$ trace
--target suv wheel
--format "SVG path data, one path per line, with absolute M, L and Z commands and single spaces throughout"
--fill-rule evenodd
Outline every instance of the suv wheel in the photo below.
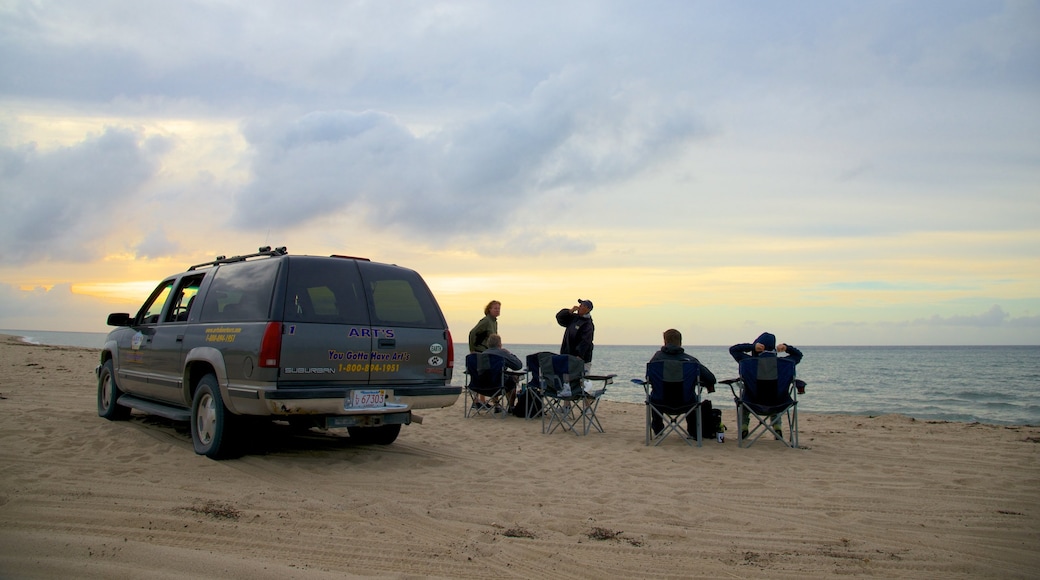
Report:
M 348 432 L 351 439 L 360 444 L 369 444 L 388 445 L 394 442 L 400 433 L 401 427 L 400 423 L 399 424 L 383 425 L 376 427 L 348 427 Z
M 118 387 L 115 380 L 112 361 L 108 360 L 103 365 L 99 374 L 97 400 L 98 416 L 114 421 L 129 419 L 131 412 L 130 408 L 117 404 L 118 399 L 123 393 Z
M 220 459 L 234 456 L 237 450 L 233 442 L 241 435 L 235 432 L 235 416 L 228 412 L 223 403 L 216 377 L 212 374 L 207 374 L 200 380 L 192 401 L 191 420 L 191 432 L 195 453 L 214 459 Z

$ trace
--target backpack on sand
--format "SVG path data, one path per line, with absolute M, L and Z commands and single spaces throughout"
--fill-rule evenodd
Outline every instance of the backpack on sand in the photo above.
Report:
M 705 399 L 701 404 L 701 417 L 702 421 L 701 428 L 702 438 L 709 439 L 714 439 L 720 428 L 722 421 L 722 411 L 717 409 L 713 409 L 712 404 L 710 400 Z
M 529 405 L 531 413 L 530 418 L 539 417 L 542 411 L 542 400 L 525 387 L 517 396 L 513 411 L 513 415 L 520 418 L 525 418 Z

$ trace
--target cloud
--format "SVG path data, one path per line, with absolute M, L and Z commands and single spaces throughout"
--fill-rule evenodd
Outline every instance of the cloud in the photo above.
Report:
M 999 305 L 993 305 L 989 310 L 978 314 L 943 316 L 938 315 L 894 323 L 879 323 L 880 326 L 914 327 L 931 327 L 935 328 L 960 327 L 982 329 L 1005 328 L 1009 327 L 1023 329 L 1040 328 L 1040 316 L 1023 316 L 1014 318 Z
M 145 259 L 177 256 L 180 249 L 179 244 L 170 240 L 167 235 L 165 228 L 161 226 L 158 226 L 147 232 L 144 238 L 134 249 L 135 255 L 139 258 Z
M 1004 311 L 1000 306 L 994 305 L 987 311 L 983 313 L 975 315 L 958 315 L 947 317 L 943 317 L 936 315 L 926 319 L 916 319 L 911 323 L 915 325 L 938 326 L 994 327 L 1004 325 L 1009 318 L 1009 314 Z
M 638 86 L 615 85 L 574 70 L 545 80 L 519 105 L 502 104 L 425 136 L 414 135 L 395 116 L 379 111 L 317 111 L 295 118 L 248 123 L 244 132 L 252 148 L 253 181 L 236 197 L 235 226 L 254 231 L 274 226 L 302 227 L 333 212 L 347 215 L 358 222 L 376 224 L 407 237 L 470 241 L 499 231 L 508 225 L 512 210 L 565 191 L 577 198 L 592 196 L 597 187 L 626 180 L 666 159 L 702 135 L 701 125 L 687 104 L 647 96 Z
M 11 285 L 0 283 L 0 328 L 36 330 L 100 331 L 104 329 L 106 317 L 112 306 L 94 298 L 78 295 L 72 292 L 70 284 L 62 284 L 47 288 L 39 287 L 28 290 L 22 290 Z
M 22 263 L 39 259 L 83 261 L 98 257 L 98 249 L 94 242 L 106 235 L 125 213 L 124 204 L 141 192 L 141 187 L 159 170 L 159 158 L 166 149 L 166 140 L 157 137 L 145 139 L 131 130 L 110 128 L 99 135 L 91 135 L 78 144 L 49 151 L 40 151 L 32 144 L 15 147 L 0 147 L 0 204 L 4 208 L 0 240 L 5 250 L 0 256 L 1 263 Z

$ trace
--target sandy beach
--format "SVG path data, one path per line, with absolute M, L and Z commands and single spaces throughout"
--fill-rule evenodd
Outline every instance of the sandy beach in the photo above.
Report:
M 0 340 L 0 578 L 413 578 L 562 577 L 789 578 L 855 576 L 934 578 L 1036 578 L 1040 569 L 1040 427 L 918 421 L 902 416 L 801 415 L 801 449 L 788 449 L 770 440 L 739 450 L 733 441 L 689 447 L 674 437 L 657 449 L 643 446 L 643 405 L 603 402 L 599 414 L 606 433 L 579 437 L 560 432 L 543 436 L 537 420 L 464 418 L 461 399 L 451 408 L 419 411 L 424 423 L 405 427 L 397 442 L 387 447 L 353 445 L 345 434 L 293 434 L 277 426 L 259 436 L 249 455 L 220 463 L 194 454 L 186 426 L 135 414 L 129 422 L 113 423 L 96 416 L 95 350 L 23 344 L 11 336 Z M 725 423 L 734 425 L 732 406 L 723 407 Z

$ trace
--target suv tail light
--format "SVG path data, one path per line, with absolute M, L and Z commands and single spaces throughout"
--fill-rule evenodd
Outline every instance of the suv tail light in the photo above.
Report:
M 454 368 L 454 347 L 450 331 L 449 329 L 445 329 L 445 336 L 447 344 L 447 368 Z
M 266 327 L 260 347 L 259 358 L 259 367 L 276 368 L 280 366 L 280 357 L 282 329 L 281 323 L 275 322 L 269 322 Z

